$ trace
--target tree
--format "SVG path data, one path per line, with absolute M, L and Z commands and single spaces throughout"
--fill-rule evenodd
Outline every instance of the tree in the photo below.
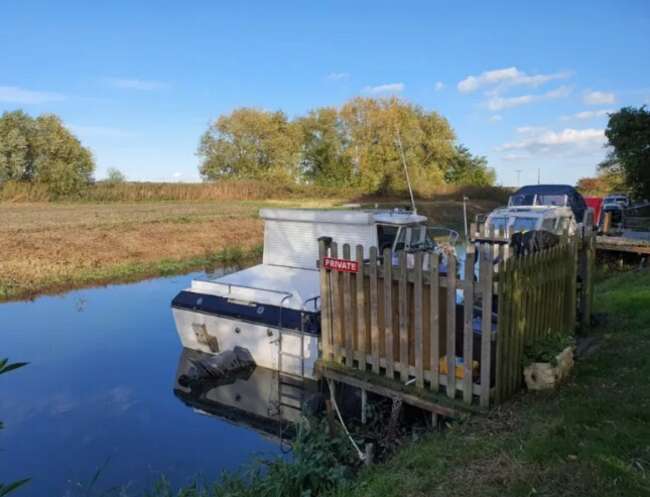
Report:
M 445 172 L 445 181 L 452 184 L 463 185 L 490 186 L 494 185 L 496 178 L 494 170 L 488 167 L 486 157 L 482 156 L 475 156 L 471 154 L 468 148 L 462 145 L 456 145 L 456 154 L 452 158 Z
M 350 155 L 346 151 L 349 145 L 344 128 L 336 108 L 326 107 L 311 111 L 307 116 L 299 119 L 298 124 L 300 128 L 302 145 L 301 156 L 301 170 L 305 179 L 319 185 L 328 186 L 349 186 L 353 181 L 353 169 Z
M 272 112 L 249 108 L 241 108 L 217 119 L 202 136 L 198 152 L 202 160 L 200 171 L 204 179 L 212 180 L 222 178 L 253 179 L 296 182 L 298 175 L 299 156 L 300 148 L 299 132 L 296 126 L 289 122 L 285 114 L 281 112 Z
M 78 139 L 67 130 L 58 116 L 48 114 L 33 118 L 21 111 L 5 112 L 0 119 L 0 181 L 23 181 L 45 183 L 53 195 L 64 195 L 78 192 L 91 181 L 94 168 L 94 162 L 90 151 L 82 146 Z
M 387 99 L 356 98 L 343 106 L 340 112 L 341 118 L 350 144 L 347 149 L 360 185 L 366 190 L 372 192 L 405 191 L 406 183 L 400 152 L 400 147 L 408 167 L 412 182 L 418 190 L 423 191 L 444 183 L 444 171 L 454 154 L 453 140 L 454 134 L 447 121 L 435 112 L 425 112 L 422 108 L 395 98 Z
M 108 168 L 106 182 L 112 184 L 118 184 L 126 182 L 126 176 L 117 168 L 112 167 Z
M 644 198 L 650 198 L 650 112 L 643 106 L 639 108 L 626 107 L 615 113 L 611 114 L 605 133 L 612 150 L 605 161 L 599 165 L 599 169 L 606 174 L 620 175 L 631 192 L 636 196 Z

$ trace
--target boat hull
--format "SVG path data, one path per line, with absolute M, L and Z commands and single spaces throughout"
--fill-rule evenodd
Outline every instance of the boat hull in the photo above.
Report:
M 265 323 L 257 323 L 189 309 L 173 307 L 172 311 L 181 343 L 186 348 L 216 354 L 226 350 L 231 350 L 238 346 L 248 350 L 258 366 L 296 376 L 302 376 L 303 370 L 300 357 L 301 331 L 271 326 Z M 318 357 L 319 339 L 318 335 L 304 332 L 303 337 L 304 377 L 315 379 L 314 368 Z M 283 351 L 280 359 L 280 350 Z

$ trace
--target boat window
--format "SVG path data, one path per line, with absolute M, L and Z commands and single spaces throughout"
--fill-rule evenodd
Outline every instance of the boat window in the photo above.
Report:
M 377 227 L 378 233 L 378 246 L 381 253 L 386 248 L 392 248 L 394 242 L 397 236 L 398 231 L 398 227 L 395 226 L 379 224 Z
M 529 206 L 534 205 L 536 194 L 520 194 L 518 195 L 514 195 L 510 197 L 509 202 L 509 206 Z
M 495 231 L 504 232 L 505 232 L 507 223 L 507 218 L 505 217 L 495 217 L 490 220 L 490 224 L 489 225 L 490 229 L 494 229 Z
M 516 217 L 511 227 L 511 233 L 531 231 L 536 229 L 537 222 L 537 218 L 521 217 Z
M 541 205 L 564 206 L 567 205 L 567 195 L 556 195 L 548 194 L 546 195 L 538 195 L 537 200 L 537 204 Z
M 556 218 L 548 218 L 544 220 L 542 224 L 542 229 L 546 231 L 553 232 L 555 231 Z

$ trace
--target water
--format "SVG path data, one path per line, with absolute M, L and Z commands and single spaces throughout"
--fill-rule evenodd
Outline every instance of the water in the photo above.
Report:
M 187 484 L 199 477 L 208 480 L 216 479 L 222 470 L 236 470 L 256 455 L 280 455 L 280 447 L 261 433 L 219 418 L 202 415 L 181 401 L 173 392 L 181 351 L 170 308 L 171 298 L 194 278 L 204 274 L 191 275 L 71 292 L 63 296 L 43 297 L 31 302 L 0 304 L 0 358 L 30 362 L 28 366 L 0 377 L 0 418 L 6 426 L 0 433 L 0 483 L 30 476 L 33 480 L 18 492 L 17 496 L 66 496 L 97 495 L 113 486 L 126 486 L 130 495 L 148 487 L 163 474 L 175 485 Z M 99 478 L 89 491 L 94 476 L 100 468 Z

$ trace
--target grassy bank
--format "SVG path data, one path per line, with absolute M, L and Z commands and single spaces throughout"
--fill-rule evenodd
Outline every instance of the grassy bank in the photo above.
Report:
M 40 202 L 55 201 L 78 202 L 131 202 L 176 201 L 190 202 L 244 200 L 248 201 L 323 199 L 345 199 L 349 201 L 383 201 L 409 198 L 407 192 L 400 192 L 392 194 L 371 194 L 352 187 L 335 188 L 309 185 L 279 184 L 258 181 L 234 180 L 225 180 L 220 182 L 198 183 L 132 182 L 114 183 L 100 182 L 92 184 L 80 192 L 63 197 L 54 198 L 45 184 L 18 182 L 8 182 L 0 185 L 0 202 Z M 422 200 L 461 200 L 465 196 L 478 200 L 490 200 L 505 203 L 510 190 L 505 188 L 445 185 L 436 187 L 427 187 L 426 191 L 419 191 L 417 184 L 415 194 Z
M 342 200 L 317 198 L 282 201 L 206 201 L 106 202 L 0 203 L 0 301 L 27 298 L 41 294 L 100 284 L 130 281 L 162 275 L 183 273 L 221 263 L 236 252 L 248 258 L 258 252 L 262 241 L 262 222 L 258 217 L 259 208 L 265 206 L 306 207 L 332 207 L 340 204 Z M 418 203 L 419 210 L 428 215 L 433 223 L 459 229 L 462 224 L 462 205 L 452 200 Z M 472 201 L 469 206 L 470 215 L 490 210 L 497 203 L 490 201 Z
M 577 363 L 576 374 L 559 391 L 546 394 L 527 394 L 484 417 L 477 417 L 440 435 L 434 435 L 401 451 L 390 461 L 365 472 L 351 485 L 340 488 L 339 496 L 419 496 L 424 495 L 457 496 L 650 496 L 650 385 L 647 380 L 650 376 L 650 272 L 616 275 L 600 283 L 597 289 L 595 310 L 608 313 L 607 324 L 593 331 L 599 340 L 597 351 Z

